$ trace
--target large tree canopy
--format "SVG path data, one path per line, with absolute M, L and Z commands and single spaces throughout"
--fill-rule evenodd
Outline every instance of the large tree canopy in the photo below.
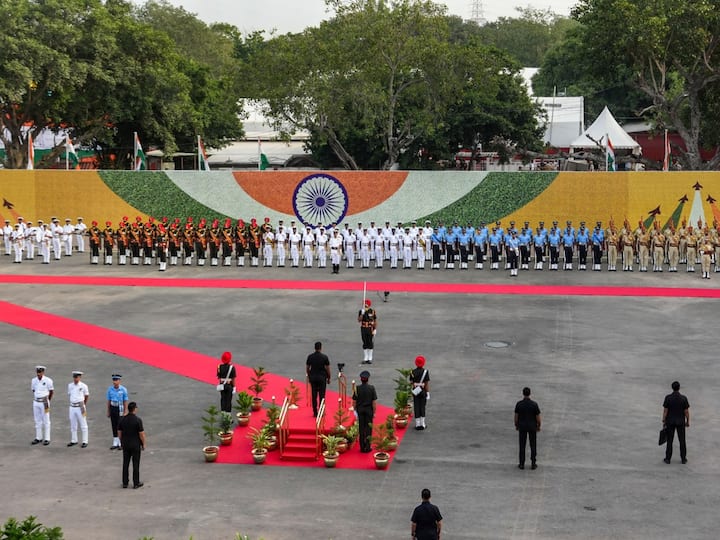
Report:
M 300 34 L 279 36 L 267 42 L 253 58 L 251 98 L 267 99 L 269 116 L 311 133 L 310 147 L 324 166 L 339 165 L 349 168 L 389 168 L 398 164 L 411 167 L 420 149 L 446 159 L 459 144 L 471 144 L 476 136 L 488 142 L 499 136 L 527 146 L 537 143 L 534 109 L 517 76 L 518 66 L 501 53 L 483 46 L 475 35 L 451 27 L 459 23 L 445 15 L 445 9 L 429 1 L 413 0 L 380 1 L 359 0 L 348 3 L 337 1 L 329 2 L 336 10 L 334 18 Z

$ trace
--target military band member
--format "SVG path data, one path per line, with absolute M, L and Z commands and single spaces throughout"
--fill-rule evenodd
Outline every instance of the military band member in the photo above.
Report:
M 62 245 L 61 240 L 63 232 L 63 227 L 59 223 L 58 218 L 54 217 L 51 220 L 50 228 L 53 235 L 52 244 L 54 256 L 54 260 L 60 260 L 62 253 Z
M 105 256 L 104 265 L 112 265 L 113 259 L 113 250 L 115 239 L 115 232 L 112 227 L 110 221 L 106 221 L 106 226 L 103 230 L 103 236 L 102 234 L 104 254 Z
M 251 267 L 257 267 L 259 263 L 259 251 L 261 244 L 262 237 L 262 232 L 255 218 L 252 218 L 248 231 L 248 245 L 250 253 L 250 263 Z
M 72 224 L 70 218 L 66 218 L 61 238 L 62 239 L 63 249 L 65 252 L 65 256 L 71 256 L 72 254 L 73 235 L 76 228 Z
M 130 233 L 128 223 L 125 221 L 120 221 L 116 233 L 116 237 L 118 248 L 118 265 L 126 265 L 127 259 L 127 254 L 130 249 L 130 239 L 129 237 Z
M 40 253 L 43 260 L 42 263 L 45 264 L 49 264 L 51 251 L 52 234 L 49 229 L 47 224 L 43 223 L 39 231 L 38 236 L 40 244 Z
M 12 252 L 12 238 L 13 228 L 10 224 L 10 220 L 5 219 L 3 229 L 2 227 L 3 240 L 5 251 L 5 256 L 10 256 Z
M 216 217 L 213 221 L 208 231 L 208 243 L 210 259 L 210 266 L 218 266 L 219 260 L 218 261 L 222 241 L 220 228 L 219 225 L 219 221 Z
M 71 438 L 67 446 L 70 447 L 78 444 L 78 429 L 80 430 L 82 439 L 81 447 L 85 449 L 88 445 L 88 434 L 87 411 L 86 405 L 89 395 L 89 391 L 88 386 L 80 380 L 84 372 L 78 371 L 72 371 L 73 381 L 68 384 L 69 411 L 70 429 Z
M 364 357 L 362 364 L 372 364 L 373 360 L 374 342 L 374 337 L 376 333 L 377 325 L 377 315 L 375 311 L 371 306 L 372 304 L 371 300 L 365 299 L 363 309 L 359 310 L 358 321 L 361 326 L 361 334 Z
M 237 267 L 244 267 L 245 263 L 245 253 L 248 246 L 248 234 L 246 225 L 243 219 L 238 219 L 235 229 L 235 248 L 237 260 Z
M 98 264 L 99 260 L 99 252 L 101 245 L 101 239 L 102 233 L 98 226 L 98 222 L 93 220 L 91 226 L 88 230 L 89 243 L 90 247 L 91 255 L 91 264 Z
M 21 229 L 19 224 L 15 224 L 11 236 L 14 254 L 14 263 L 22 263 L 23 253 L 24 239 L 24 235 Z
M 31 382 L 31 391 L 33 395 L 33 409 L 35 428 L 35 437 L 31 444 L 35 445 L 41 442 L 46 446 L 50 444 L 51 438 L 50 403 L 53 397 L 54 388 L 52 379 L 45 376 L 46 367 L 39 364 L 36 368 L 36 375 Z

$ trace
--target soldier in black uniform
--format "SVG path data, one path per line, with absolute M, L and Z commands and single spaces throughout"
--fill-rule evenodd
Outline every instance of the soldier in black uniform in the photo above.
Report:
M 98 264 L 100 245 L 101 247 L 101 232 L 98 226 L 98 222 L 93 220 L 90 228 L 87 233 L 89 237 L 89 242 L 91 250 L 91 264 Z
M 129 465 L 131 460 L 133 465 L 133 486 L 136 490 L 144 485 L 139 478 L 139 470 L 141 451 L 145 449 L 146 443 L 145 435 L 142 421 L 136 414 L 137 405 L 136 402 L 130 402 L 128 406 L 128 413 L 120 419 L 118 427 L 118 432 L 123 452 L 122 487 L 127 489 L 129 481 Z
M 330 383 L 331 377 L 329 358 L 322 351 L 322 342 L 315 342 L 315 351 L 306 358 L 306 372 L 311 388 L 313 416 L 317 417 L 319 405 L 325 397 L 326 385 Z
M 690 426 L 689 403 L 687 397 L 679 393 L 680 385 L 679 381 L 674 381 L 671 385 L 673 392 L 665 397 L 663 405 L 663 415 L 662 419 L 664 427 L 667 429 L 667 439 L 665 463 L 670 465 L 673 449 L 674 432 L 677 431 L 680 448 L 681 461 L 683 464 L 687 463 L 686 452 L 685 428 Z
M 537 452 L 536 441 L 537 432 L 541 430 L 541 414 L 538 404 L 530 398 L 531 391 L 529 387 L 523 388 L 523 399 L 516 404 L 514 418 L 515 427 L 519 434 L 519 468 L 524 470 L 525 456 L 525 449 L 527 440 L 529 437 L 531 452 L 531 469 L 537 469 L 536 456 Z
M 374 345 L 373 340 L 377 326 L 377 316 L 375 310 L 371 308 L 372 302 L 368 298 L 364 302 L 364 308 L 358 312 L 358 321 L 361 325 L 361 335 L 364 355 L 363 364 L 372 364 L 373 358 L 373 353 Z
M 221 411 L 228 412 L 232 412 L 232 397 L 235 386 L 236 371 L 234 366 L 231 364 L 232 354 L 226 350 L 221 357 L 221 362 L 217 368 L 218 389 L 220 389 Z
M 371 426 L 376 409 L 377 394 L 374 386 L 367 383 L 371 374 L 367 371 L 360 372 L 361 385 L 357 387 L 353 396 L 354 406 L 358 416 L 360 451 L 364 453 L 371 452 L 371 445 L 370 438 L 372 431 Z

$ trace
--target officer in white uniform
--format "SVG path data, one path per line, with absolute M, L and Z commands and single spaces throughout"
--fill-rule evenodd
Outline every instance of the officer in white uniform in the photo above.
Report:
M 72 371 L 73 381 L 68 384 L 69 412 L 71 441 L 66 446 L 71 447 L 78 444 L 77 431 L 79 427 L 82 435 L 82 442 L 81 447 L 85 449 L 88 445 L 88 435 L 87 412 L 86 405 L 89 395 L 89 390 L 87 385 L 80 380 L 84 372 L 78 371 Z
M 11 235 L 14 253 L 14 263 L 22 263 L 23 250 L 24 242 L 24 235 L 22 230 L 19 224 L 15 224 L 14 229 Z
M 302 240 L 303 244 L 303 248 L 304 268 L 312 268 L 314 255 L 313 252 L 315 244 L 315 237 L 311 230 L 312 229 L 308 226 Z
M 31 380 L 31 390 L 33 394 L 33 409 L 36 435 L 31 444 L 36 445 L 42 441 L 45 446 L 49 445 L 51 440 L 50 403 L 54 392 L 53 380 L 45 376 L 46 366 L 39 365 L 35 367 L 37 376 Z
M 76 241 L 77 251 L 84 254 L 85 242 L 84 240 L 87 228 L 82 217 L 77 217 L 77 223 L 74 228 L 74 233 Z
M 66 256 L 72 256 L 72 251 L 73 235 L 75 231 L 75 227 L 71 223 L 71 219 L 66 217 L 65 221 L 65 225 L 63 226 L 62 241 L 64 250 Z
M 52 218 L 52 222 L 50 226 L 53 238 L 52 239 L 52 244 L 54 256 L 54 260 L 60 260 L 62 252 L 61 251 L 61 236 L 63 232 L 63 228 L 59 224 L 59 220 L 56 218 Z
M 371 237 L 372 241 L 373 250 L 375 254 L 375 268 L 382 268 L 383 264 L 383 260 L 384 254 L 383 250 L 384 246 L 381 233 L 381 229 L 379 227 L 377 230 L 377 234 Z
M 332 236 L 329 238 L 328 244 L 330 249 L 331 261 L 333 269 L 332 272 L 334 274 L 339 274 L 339 271 L 342 254 L 342 246 L 343 242 L 342 238 L 339 234 L 338 228 L 333 230 Z
M 13 228 L 10 224 L 10 220 L 5 219 L 4 222 L 4 226 L 2 229 L 3 235 L 3 239 L 5 251 L 5 255 L 7 256 L 11 255 L 12 251 L 12 238 Z
M 39 250 L 43 260 L 42 263 L 45 264 L 49 264 L 50 260 L 52 236 L 52 232 L 49 230 L 48 225 L 43 223 L 38 233 L 38 240 L 40 244 L 40 250 Z
M 325 227 L 320 227 L 318 233 L 316 237 L 317 246 L 317 250 L 318 268 L 325 268 L 327 260 L 327 246 L 329 238 L 325 231 Z
M 290 255 L 292 263 L 292 267 L 297 268 L 299 265 L 300 244 L 302 240 L 301 235 L 297 232 L 297 228 L 293 225 L 291 232 L 288 237 L 288 239 L 290 246 Z
M 37 227 L 34 226 L 32 221 L 28 221 L 26 226 L 25 233 L 25 242 L 26 260 L 33 260 L 35 252 L 37 231 Z
M 284 226 L 279 225 L 275 236 L 275 240 L 277 257 L 277 267 L 284 267 L 286 260 L 287 232 Z
M 354 232 L 348 228 L 345 233 L 345 250 L 346 262 L 347 268 L 354 268 L 355 254 L 355 248 L 357 239 Z

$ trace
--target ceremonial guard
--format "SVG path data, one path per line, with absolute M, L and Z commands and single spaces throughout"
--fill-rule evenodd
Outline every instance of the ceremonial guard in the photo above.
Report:
M 433 233 L 430 240 L 431 244 L 432 262 L 432 269 L 439 270 L 440 268 L 441 255 L 442 245 L 442 239 L 440 235 L 437 227 L 433 229 Z
M 510 276 L 518 276 L 519 243 L 517 235 L 517 232 L 513 229 L 511 229 L 508 237 L 506 243 L 507 262 L 510 270 Z
M 62 245 L 61 240 L 63 232 L 63 227 L 59 223 L 58 217 L 51 218 L 51 223 L 50 228 L 53 235 L 52 244 L 54 256 L 54 260 L 60 260 L 62 253 Z M 23 225 L 21 228 L 25 227 Z
M 175 266 L 178 264 L 178 257 L 182 243 L 180 233 L 177 222 L 172 222 L 168 230 L 168 252 L 170 260 L 170 265 Z
M 315 237 L 310 227 L 308 225 L 302 239 L 303 247 L 304 268 L 312 268 L 313 260 L 313 253 L 315 245 Z
M 457 244 L 459 249 L 460 261 L 460 270 L 468 270 L 468 262 L 470 254 L 470 243 L 472 239 L 471 235 L 466 228 L 462 228 L 457 238 Z
M 549 270 L 558 270 L 560 245 L 561 241 L 561 235 L 557 227 L 556 223 L 555 221 L 548 233 L 547 238 L 550 256 Z
M 455 250 L 457 239 L 457 235 L 454 228 L 450 228 L 445 234 L 444 238 L 445 242 L 445 269 L 455 269 Z
M 159 271 L 166 271 L 167 265 L 167 260 L 169 241 L 169 236 L 168 231 L 162 223 L 158 226 L 156 238 L 157 254 L 159 261 Z
M 130 240 L 131 262 L 132 265 L 139 265 L 140 259 L 140 252 L 142 244 L 142 231 L 136 221 L 130 225 L 130 232 L 129 236 Z
M 237 267 L 244 267 L 245 261 L 245 254 L 248 244 L 247 230 L 245 222 L 241 219 L 238 219 L 235 229 L 235 248 L 237 260 Z
M 434 231 L 430 220 L 426 220 L 425 225 L 421 231 L 423 236 L 425 240 L 425 247 L 426 251 L 425 256 L 426 260 L 432 260 L 432 246 L 431 237 Z
M 699 249 L 701 256 L 701 260 L 702 278 L 706 279 L 710 279 L 710 272 L 712 257 L 715 250 L 711 238 L 707 232 L 700 243 Z
M 575 238 L 578 251 L 578 270 L 582 271 L 586 270 L 587 258 L 587 250 L 590 239 L 590 234 L 584 223 L 586 222 L 581 222 Z
M 218 266 L 218 259 L 222 242 L 218 219 L 214 219 L 208 233 L 208 240 L 210 259 L 210 266 Z
M 360 261 L 361 263 L 361 268 L 369 268 L 370 260 L 371 243 L 371 239 L 368 233 L 367 229 L 362 229 L 359 237 L 358 237 Z
M 192 222 L 186 222 L 185 229 L 182 234 L 183 250 L 184 265 L 191 265 L 194 249 L 194 243 L 195 233 L 194 228 Z
M 416 268 L 420 270 L 425 270 L 425 264 L 427 251 L 427 247 L 429 243 L 429 235 L 427 238 L 425 235 L 424 229 L 420 231 L 415 240 L 415 244 L 414 249 L 417 255 L 417 264 Z
M 321 226 L 318 231 L 316 237 L 318 268 L 326 268 L 327 258 L 327 250 L 329 238 L 326 232 L 324 227 Z
M 714 269 L 715 273 L 720 272 L 720 227 L 716 227 L 713 232 L 712 241 L 713 239 L 713 244 L 715 249 L 714 258 Z
M 410 233 L 410 230 L 407 226 L 404 231 L 400 236 L 402 247 L 403 269 L 412 269 L 413 242 L 413 238 Z
M 197 266 L 204 266 L 206 261 L 208 238 L 207 222 L 203 217 L 198 224 L 198 226 L 195 232 L 195 251 L 197 258 Z
M 99 252 L 101 244 L 101 237 L 102 233 L 98 227 L 97 221 L 92 221 L 91 226 L 88 231 L 89 242 L 91 254 L 91 264 L 98 264 L 99 260 Z
M 221 356 L 221 363 L 217 365 L 216 375 L 218 382 L 217 388 L 220 393 L 220 410 L 226 412 L 232 412 L 232 397 L 235 390 L 235 383 L 237 374 L 235 366 L 231 363 L 232 355 L 229 351 L 225 351 Z
M 151 216 L 148 222 L 142 228 L 143 265 L 151 265 L 154 254 L 155 244 L 155 237 L 156 229 Z
M 650 236 L 643 222 L 639 222 L 640 228 L 639 226 L 640 231 L 637 237 L 638 252 L 640 272 L 647 272 L 647 268 L 649 259 Z
M 110 418 L 113 437 L 113 443 L 109 450 L 118 450 L 122 448 L 118 434 L 118 426 L 120 418 L 126 413 L 129 396 L 127 390 L 120 382 L 123 376 L 117 373 L 113 373 L 111 377 L 113 382 L 106 392 L 107 406 L 107 417 Z
M 496 224 L 489 236 L 488 242 L 490 247 L 491 270 L 499 270 L 499 257 L 501 248 L 502 238 L 502 233 L 498 229 Z
M 25 239 L 24 243 L 26 252 L 26 260 L 34 260 L 34 255 L 37 238 L 37 227 L 34 226 L 32 221 L 28 221 L 27 224 L 24 235 Z
M 426 427 L 425 417 L 426 411 L 426 403 L 430 398 L 430 377 L 429 372 L 425 367 L 426 359 L 421 355 L 416 357 L 415 362 L 415 367 L 410 374 L 409 381 L 411 385 L 411 392 L 413 396 L 413 401 L 415 420 L 415 430 L 424 430 Z
M 363 371 L 359 374 L 361 383 L 355 390 L 353 396 L 354 408 L 357 413 L 358 419 L 360 452 L 367 453 L 371 452 L 371 447 L 370 438 L 372 434 L 372 424 L 376 408 L 377 394 L 374 386 L 368 383 L 370 375 L 368 371 Z
M 343 232 L 344 238 L 346 265 L 347 268 L 354 268 L 354 264 L 356 255 L 355 248 L 357 242 L 357 238 L 352 230 L 346 224 L 346 228 Z
M 671 223 L 669 228 L 669 232 L 666 236 L 667 248 L 667 253 L 669 264 L 669 272 L 677 272 L 677 266 L 679 263 L 680 258 L 679 253 L 679 245 L 680 237 L 673 224 Z
M 279 225 L 275 234 L 275 240 L 277 260 L 277 267 L 285 267 L 287 248 L 287 237 L 288 239 L 287 229 L 283 225 Z M 282 223 L 282 220 L 279 221 Z
M 261 243 L 261 230 L 255 218 L 252 218 L 248 231 L 248 242 L 250 253 L 250 265 L 253 267 L 257 267 L 259 263 L 259 251 Z
M 103 237 L 103 245 L 105 258 L 104 265 L 112 265 L 113 259 L 113 249 L 115 238 L 115 232 L 111 226 L 111 222 L 106 220 L 106 226 L 103 232 L 102 239 Z
M 542 231 L 541 227 L 537 227 L 535 236 L 534 234 L 533 242 L 535 254 L 535 270 L 543 270 L 545 248 L 547 239 L 545 234 L 542 234 Z
M 339 271 L 342 254 L 342 247 L 343 241 L 339 233 L 337 228 L 333 230 L 333 234 L 328 243 L 330 250 L 332 269 L 332 274 L 339 274 Z
M 591 236 L 593 255 L 593 271 L 601 271 L 601 262 L 603 254 L 605 242 L 605 234 L 602 228 L 602 223 L 598 220 Z
M 24 233 L 19 224 L 15 224 L 14 229 L 11 235 L 14 253 L 14 263 L 22 263 L 23 254 L 24 238 Z
M 655 233 L 652 238 L 653 256 L 653 272 L 663 272 L 663 266 L 665 258 L 665 248 L 666 240 L 665 236 L 661 231 L 658 223 L 655 221 Z
M 623 271 L 633 271 L 634 252 L 635 246 L 631 229 L 628 221 L 626 218 L 623 229 L 621 232 L 620 239 L 622 249 Z
M 527 270 L 529 269 L 530 253 L 530 247 L 532 240 L 532 231 L 528 227 L 527 221 L 526 224 L 521 230 L 518 236 L 520 255 L 520 268 Z
M 607 243 L 608 271 L 616 271 L 616 266 L 618 255 L 618 248 L 620 241 L 618 233 L 613 221 L 611 219 L 607 233 L 606 241 Z
M 302 240 L 302 236 L 297 232 L 297 227 L 293 226 L 290 233 L 288 237 L 288 241 L 290 246 L 291 267 L 295 268 L 299 267 L 300 247 Z M 348 265 L 351 263 L 348 261 Z
M 562 233 L 562 240 L 564 256 L 564 270 L 573 270 L 573 259 L 575 240 L 575 231 L 568 220 L 566 226 Z
M 82 217 L 78 217 L 77 222 L 74 227 L 73 232 L 77 249 L 78 252 L 83 253 L 85 249 L 85 243 L 84 238 L 87 227 L 84 222 Z
M 127 221 L 121 221 L 118 226 L 116 233 L 116 236 L 118 244 L 118 265 L 126 265 L 127 258 L 127 254 L 130 249 L 130 233 Z
M 374 337 L 377 327 L 377 315 L 374 309 L 371 307 L 372 303 L 370 299 L 365 299 L 363 309 L 359 310 L 358 321 L 361 326 L 361 335 L 364 357 L 362 364 L 372 364 L 373 360 L 374 341 Z
M 43 223 L 39 231 L 38 236 L 40 243 L 40 253 L 43 259 L 42 264 L 49 264 L 51 251 L 52 234 L 48 227 L 48 225 Z
M 71 256 L 72 254 L 73 235 L 75 231 L 75 227 L 72 225 L 70 217 L 65 219 L 65 224 L 63 227 L 62 241 L 64 250 L 66 256 Z
M 370 248 L 371 258 L 375 258 L 375 268 L 379 269 L 383 267 L 383 261 L 385 256 L 384 247 L 384 239 L 382 236 L 382 232 L 379 227 L 374 234 L 370 235 L 370 231 L 368 231 L 370 238 Z
M 81 448 L 86 448 L 88 445 L 88 435 L 87 412 L 86 404 L 89 396 L 89 391 L 88 386 L 80 380 L 84 372 L 78 371 L 72 371 L 73 381 L 68 384 L 70 430 L 71 439 L 67 446 L 70 447 L 78 444 L 78 428 L 81 432 L 82 440 Z
M 46 446 L 50 444 L 51 438 L 50 403 L 53 396 L 54 390 L 53 382 L 51 378 L 45 376 L 46 367 L 39 364 L 36 368 L 36 377 L 31 380 L 31 389 L 33 396 L 33 408 L 35 427 L 35 437 L 31 444 L 35 445 L 41 442 Z
M 695 266 L 697 255 L 697 243 L 698 245 L 697 237 L 694 231 L 692 226 L 688 226 L 686 230 L 686 250 L 687 268 L 687 272 L 695 272 Z
M 13 228 L 10 224 L 10 220 L 5 219 L 2 231 L 5 253 L 6 256 L 10 256 L 12 252 L 12 240 Z

